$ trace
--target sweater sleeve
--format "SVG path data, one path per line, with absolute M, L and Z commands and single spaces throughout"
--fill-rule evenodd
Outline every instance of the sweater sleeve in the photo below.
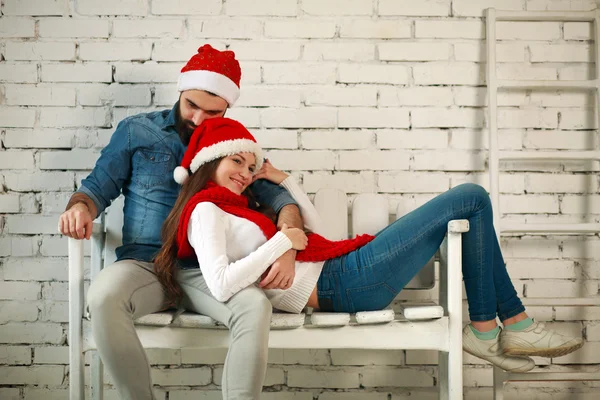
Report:
M 254 283 L 271 264 L 292 247 L 291 242 L 284 233 L 279 232 L 265 243 L 246 256 L 234 262 L 230 262 L 227 253 L 227 245 L 226 241 L 228 226 L 227 219 L 229 215 L 224 212 L 212 203 L 204 202 L 198 204 L 192 213 L 188 227 L 188 239 L 196 254 L 205 281 L 213 296 L 220 302 L 225 302 L 238 292 Z
M 324 235 L 324 224 L 318 212 L 304 191 L 300 187 L 294 178 L 290 175 L 283 181 L 279 184 L 289 192 L 299 205 L 305 228 L 312 232 L 320 235 Z

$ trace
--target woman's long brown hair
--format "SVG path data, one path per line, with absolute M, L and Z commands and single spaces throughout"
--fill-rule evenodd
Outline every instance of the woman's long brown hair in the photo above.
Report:
M 154 270 L 159 280 L 165 289 L 169 305 L 176 306 L 181 298 L 183 294 L 181 287 L 177 281 L 176 276 L 178 268 L 178 261 L 177 256 L 178 248 L 176 239 L 179 223 L 184 207 L 193 196 L 205 187 L 209 180 L 211 180 L 219 164 L 223 158 L 219 158 L 203 165 L 186 180 L 182 186 L 181 190 L 173 208 L 163 224 L 162 231 L 161 230 L 163 244 L 159 252 L 154 260 Z M 248 188 L 243 194 L 249 198 L 249 204 L 251 208 L 263 213 L 269 217 L 274 221 L 275 215 L 274 211 L 268 206 L 258 206 L 250 190 Z

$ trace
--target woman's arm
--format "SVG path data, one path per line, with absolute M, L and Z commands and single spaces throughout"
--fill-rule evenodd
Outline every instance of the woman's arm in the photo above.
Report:
M 261 168 L 253 177 L 253 181 L 267 180 L 287 190 L 287 191 L 298 204 L 305 228 L 315 233 L 322 235 L 324 231 L 323 227 L 323 223 L 316 209 L 309 199 L 305 192 L 299 187 L 293 177 L 273 166 L 267 158 Z
M 295 275 L 295 268 L 296 250 L 292 249 L 285 253 L 273 263 L 271 267 L 265 274 L 259 285 L 260 288 L 267 289 L 288 289 L 292 285 Z M 297 204 L 288 204 L 282 208 L 278 214 L 277 223 L 277 227 L 280 231 L 284 225 L 303 230 L 303 223 Z M 276 186 L 285 192 L 290 199 L 293 199 L 283 187 Z
M 292 242 L 284 233 L 278 232 L 268 241 L 246 256 L 235 262 L 230 262 L 227 256 L 226 234 L 229 227 L 226 219 L 228 215 L 212 203 L 204 202 L 197 205 L 191 216 L 188 231 L 188 239 L 196 254 L 202 272 L 208 287 L 213 295 L 218 301 L 225 302 L 236 293 L 254 283 L 273 262 L 292 247 Z

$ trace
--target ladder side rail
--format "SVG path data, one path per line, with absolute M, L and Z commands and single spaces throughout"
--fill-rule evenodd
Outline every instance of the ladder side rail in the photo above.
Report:
M 487 9 L 486 27 L 487 49 L 487 75 L 488 97 L 488 114 L 489 160 L 490 192 L 494 216 L 494 224 L 499 236 L 499 220 L 500 216 L 499 201 L 499 157 L 497 123 L 497 95 L 496 58 L 496 10 L 492 8 Z

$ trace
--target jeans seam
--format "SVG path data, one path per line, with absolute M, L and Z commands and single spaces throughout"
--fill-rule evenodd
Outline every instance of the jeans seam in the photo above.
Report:
M 482 314 L 470 315 L 470 320 L 473 321 L 477 322 L 493 320 L 496 318 L 496 313 L 492 313 L 494 314 Z
M 483 245 L 483 235 L 480 228 L 478 230 L 479 234 L 478 234 L 476 239 L 478 243 L 479 252 L 477 252 L 478 272 L 477 270 L 478 278 L 478 298 L 475 304 L 484 305 L 485 303 L 483 292 L 483 253 L 484 246 Z M 475 223 L 481 227 L 482 223 L 481 216 L 477 210 L 477 213 L 472 217 Z M 492 312 L 494 313 L 484 314 L 488 316 L 494 315 L 489 319 L 494 319 L 496 316 L 496 311 Z
M 412 237 L 409 241 L 405 242 L 402 246 L 398 248 L 394 248 L 394 251 L 387 254 L 387 257 L 377 261 L 372 264 L 368 265 L 368 267 L 372 267 L 373 264 L 377 264 L 381 262 L 387 262 L 388 260 L 397 256 L 397 254 L 405 250 L 416 241 L 421 240 L 423 236 L 431 232 L 434 228 L 430 225 L 421 233 L 417 236 Z M 457 212 L 464 212 L 465 207 L 461 207 Z M 447 218 L 450 218 L 449 214 L 444 216 Z M 435 227 L 437 227 L 437 224 L 431 224 Z
M 504 313 L 502 313 L 504 314 L 499 316 L 501 321 L 503 321 L 509 318 L 511 318 L 525 311 L 525 307 L 521 304 L 519 306 L 508 312 Z
M 377 287 L 381 287 L 387 289 L 392 295 L 397 290 L 387 285 L 385 281 L 381 282 L 358 288 L 351 288 L 345 289 L 345 294 L 348 302 L 351 307 L 349 309 L 350 312 L 356 312 L 356 307 L 352 298 L 351 293 L 356 292 L 365 291 Z M 398 292 L 394 295 L 396 295 L 400 292 Z

